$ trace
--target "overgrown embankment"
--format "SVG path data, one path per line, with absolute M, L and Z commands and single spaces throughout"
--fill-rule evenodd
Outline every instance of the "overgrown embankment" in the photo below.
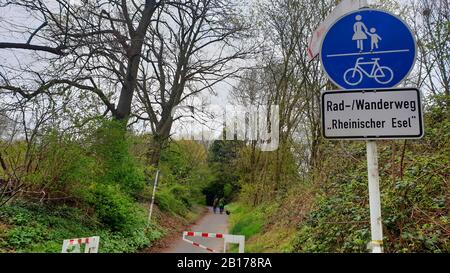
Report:
M 212 177 L 206 163 L 206 151 L 201 145 L 191 142 L 173 142 L 162 153 L 160 167 L 161 172 L 155 199 L 156 205 L 151 224 L 147 229 L 148 210 L 151 197 L 155 168 L 146 165 L 145 160 L 148 145 L 147 136 L 137 136 L 131 133 L 124 133 L 123 124 L 113 121 L 100 120 L 97 124 L 76 136 L 49 130 L 34 143 L 19 140 L 8 142 L 0 142 L 0 148 L 2 152 L 2 167 L 0 171 L 1 192 L 0 205 L 0 252 L 60 252 L 63 239 L 93 236 L 100 236 L 100 252 L 133 252 L 149 247 L 166 234 L 167 230 L 166 222 L 191 222 L 202 212 L 195 208 L 200 204 L 204 204 L 202 190 Z
M 246 252 L 367 252 L 367 244 L 370 240 L 370 229 L 368 199 L 366 153 L 364 142 L 348 141 L 322 141 L 319 148 L 320 162 L 306 175 L 294 176 L 288 171 L 296 166 L 285 160 L 281 177 L 289 178 L 286 190 L 268 198 L 261 198 L 267 191 L 259 192 L 254 190 L 276 184 L 271 166 L 265 168 L 267 180 L 260 178 L 247 185 L 248 173 L 244 172 L 241 176 L 243 187 L 238 202 L 230 206 L 232 213 L 232 232 L 247 235 Z M 450 101 L 448 97 L 440 96 L 431 99 L 426 108 L 425 117 L 425 136 L 422 140 L 378 141 L 380 180 L 383 224 L 384 246 L 385 252 L 450 252 L 450 183 Z M 237 161 L 237 167 L 244 165 L 246 158 L 245 152 Z

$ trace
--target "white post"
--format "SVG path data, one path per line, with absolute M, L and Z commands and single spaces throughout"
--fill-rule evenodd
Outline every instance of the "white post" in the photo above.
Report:
M 153 190 L 151 203 L 149 213 L 148 219 L 147 228 L 149 227 L 152 214 L 154 201 L 155 195 L 158 179 L 159 174 L 159 170 L 157 170 L 157 171 L 154 184 Z
M 372 253 L 383 253 L 382 244 L 383 237 L 382 232 L 382 226 L 380 194 L 379 181 L 378 162 L 377 145 L 375 141 L 366 141 L 367 153 L 368 175 L 369 197 L 370 214 L 371 230 L 371 236 L 372 240 L 370 246 Z
M 239 253 L 244 253 L 245 251 L 245 236 L 243 235 L 235 235 L 225 234 L 223 235 L 224 241 L 224 253 L 226 253 L 227 249 L 227 245 L 228 243 L 232 243 L 239 244 Z
M 240 240 L 239 247 L 239 253 L 244 253 L 245 251 L 245 237 L 242 236 Z

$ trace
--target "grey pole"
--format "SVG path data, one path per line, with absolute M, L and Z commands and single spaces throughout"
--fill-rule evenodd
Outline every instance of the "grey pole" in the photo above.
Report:
M 378 161 L 377 144 L 375 141 L 367 141 L 367 156 L 368 176 L 369 198 L 370 213 L 371 233 L 372 241 L 369 245 L 373 253 L 383 253 L 382 245 L 383 241 L 382 229 L 381 206 L 380 196 L 379 179 Z
M 148 228 L 150 224 L 153 208 L 153 207 L 155 196 L 156 189 L 158 181 L 159 171 L 160 170 L 157 170 L 154 185 L 153 190 L 151 203 L 149 213 L 147 227 Z

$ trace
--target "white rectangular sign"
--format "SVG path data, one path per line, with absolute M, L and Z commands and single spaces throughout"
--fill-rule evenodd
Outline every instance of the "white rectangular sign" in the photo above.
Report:
M 365 140 L 376 139 L 415 139 L 423 137 L 423 119 L 421 98 L 421 94 L 419 90 L 415 88 L 405 88 L 401 89 L 367 90 L 348 90 L 326 91 L 322 92 L 321 98 L 322 116 L 322 125 L 324 137 L 330 139 L 361 139 Z
M 367 0 L 343 0 L 326 18 L 313 33 L 310 39 L 308 49 L 308 56 L 311 61 L 313 59 L 319 54 L 322 40 L 328 29 L 334 22 L 342 16 L 349 12 L 357 10 L 363 7 L 367 7 L 368 5 Z

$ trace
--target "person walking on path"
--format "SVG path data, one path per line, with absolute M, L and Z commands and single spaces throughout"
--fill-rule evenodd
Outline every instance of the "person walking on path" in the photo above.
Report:
M 219 200 L 219 204 L 220 214 L 223 214 L 225 203 L 224 198 L 222 198 Z
M 217 208 L 219 204 L 219 198 L 216 197 L 213 202 L 213 209 L 215 215 Z

